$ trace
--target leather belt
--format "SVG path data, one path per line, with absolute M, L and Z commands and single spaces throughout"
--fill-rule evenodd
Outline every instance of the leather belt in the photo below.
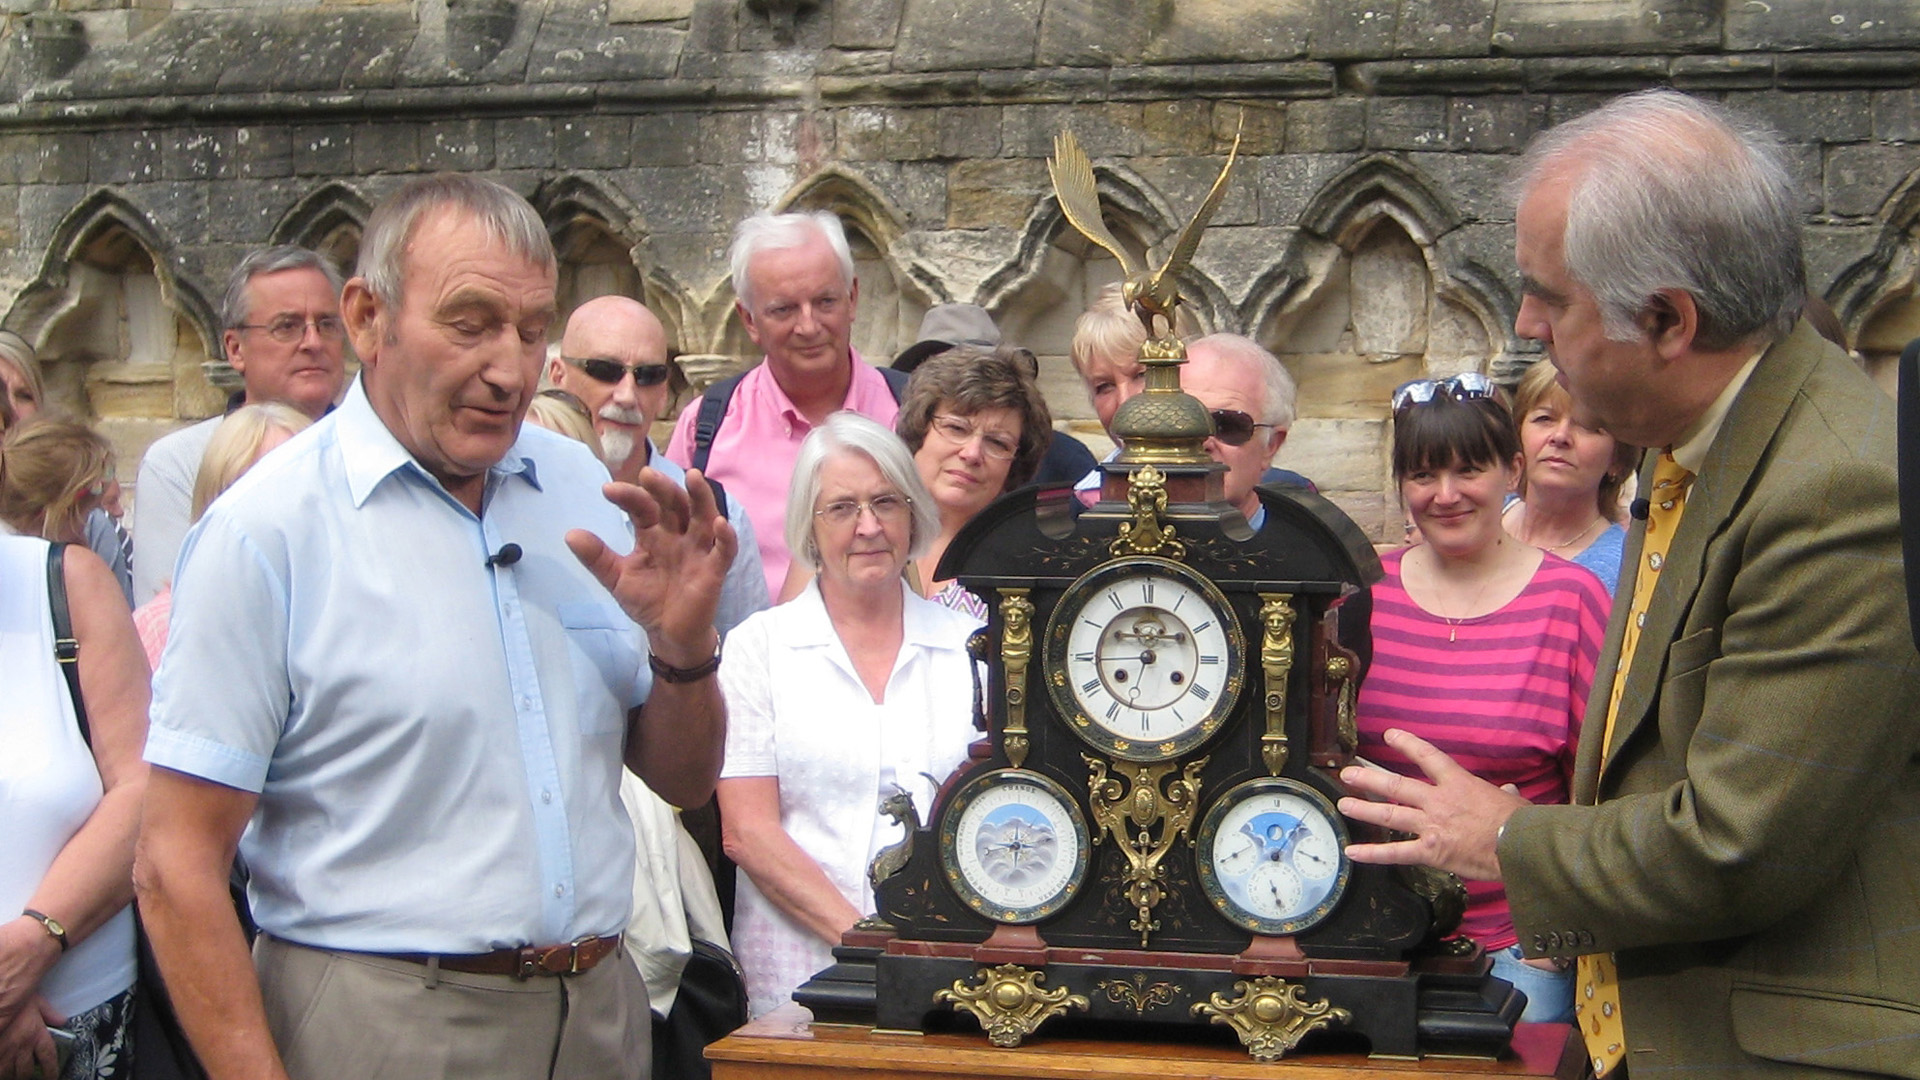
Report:
M 544 976 L 562 976 L 587 972 L 618 950 L 622 942 L 622 935 L 600 937 L 584 937 L 568 944 L 509 948 L 478 954 L 450 954 L 371 953 L 367 955 L 436 967 L 440 970 L 467 974 L 504 975 L 520 979 Z

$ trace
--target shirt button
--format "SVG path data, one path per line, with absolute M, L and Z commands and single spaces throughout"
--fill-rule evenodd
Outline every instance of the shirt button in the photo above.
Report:
M 553 891 L 556 898 L 564 897 L 564 885 L 555 884 Z
M 533 707 L 533 700 L 530 695 L 523 695 L 519 701 L 523 709 L 530 709 Z
M 541 799 L 543 803 L 548 804 L 552 802 L 551 790 L 543 790 L 541 794 Z

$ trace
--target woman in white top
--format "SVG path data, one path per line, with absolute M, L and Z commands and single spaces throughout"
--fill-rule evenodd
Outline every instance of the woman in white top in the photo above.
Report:
M 105 563 L 81 546 L 64 550 L 64 576 L 91 736 L 91 749 L 79 729 L 70 693 L 56 662 L 47 584 L 49 544 L 35 537 L 0 535 L 0 718 L 0 920 L 0 1003 L 0 1077 L 100 1078 L 128 1076 L 132 1062 L 126 1036 L 135 971 L 131 867 L 147 766 L 141 760 L 149 696 L 148 671 L 122 591 Z M 67 1069 L 58 1072 L 50 1026 L 62 1027 L 77 1036 Z
M 745 873 L 738 884 L 734 941 L 756 1017 L 789 1001 L 793 988 L 830 963 L 830 949 L 874 905 L 865 871 L 876 853 L 902 836 L 900 827 L 877 813 L 881 797 L 904 788 L 924 814 L 940 781 L 964 761 L 976 733 L 972 724 L 973 673 L 964 645 L 976 622 L 914 594 L 901 575 L 907 562 L 923 552 L 938 530 L 938 519 L 905 445 L 891 432 L 863 417 L 845 411 L 831 416 L 802 442 L 789 501 L 785 538 L 796 560 L 816 570 L 815 580 L 795 600 L 749 617 L 728 636 L 720 677 L 730 716 L 725 760 L 718 788 L 726 852 Z

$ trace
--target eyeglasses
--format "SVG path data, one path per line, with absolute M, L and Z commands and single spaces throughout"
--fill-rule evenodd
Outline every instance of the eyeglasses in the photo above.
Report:
M 912 501 L 910 497 L 895 493 L 886 493 L 864 500 L 836 500 L 815 511 L 815 516 L 832 526 L 843 527 L 853 524 L 863 511 L 871 511 L 876 520 L 884 524 L 896 524 L 905 520 L 911 512 Z
M 637 387 L 655 386 L 667 382 L 670 376 L 670 365 L 663 363 L 643 363 L 628 365 L 606 358 L 577 358 L 562 356 L 564 362 L 582 371 L 597 381 L 610 385 L 619 383 L 630 372 Z
M 1214 409 L 1209 412 L 1214 428 L 1214 437 L 1226 445 L 1236 447 L 1243 445 L 1251 439 L 1258 428 L 1273 428 L 1277 425 L 1257 422 L 1248 413 L 1238 410 Z
M 313 327 L 323 340 L 333 342 L 344 341 L 345 333 L 344 324 L 338 316 L 326 315 L 309 318 L 292 314 L 283 314 L 266 323 L 258 324 L 240 323 L 233 328 L 239 330 L 264 330 L 274 340 L 282 344 L 295 344 L 303 340 L 309 326 Z
M 1496 385 L 1486 376 L 1476 372 L 1466 372 L 1449 378 L 1437 380 L 1415 380 L 1403 384 L 1394 391 L 1391 400 L 1392 410 L 1396 413 L 1413 405 L 1425 404 L 1442 395 L 1457 401 L 1468 401 L 1495 397 Z
M 963 418 L 947 414 L 936 414 L 931 419 L 930 428 L 946 440 L 957 446 L 965 445 L 978 434 L 981 439 L 982 451 L 987 457 L 997 460 L 1011 460 L 1018 451 L 1018 441 L 999 433 L 981 430 Z

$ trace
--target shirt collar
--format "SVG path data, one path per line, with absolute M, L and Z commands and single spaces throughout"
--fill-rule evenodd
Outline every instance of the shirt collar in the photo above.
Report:
M 344 473 L 354 507 L 360 508 L 385 478 L 406 468 L 441 491 L 445 489 L 402 445 L 371 406 L 364 389 L 363 377 L 357 375 L 340 405 L 333 414 Z M 526 437 L 525 426 L 502 460 L 489 469 L 487 491 L 488 498 L 506 476 L 521 475 L 536 491 L 540 489 L 535 463 L 523 447 Z
M 817 574 L 804 591 L 782 607 L 791 609 L 797 620 L 787 628 L 787 641 L 791 646 L 801 647 L 839 644 L 820 594 Z M 904 602 L 902 647 L 939 647 L 945 644 L 940 614 L 946 609 L 913 593 L 903 577 L 900 583 Z
M 791 400 L 768 367 L 766 373 L 776 412 L 786 424 L 789 433 L 810 431 L 813 425 Z M 849 345 L 849 375 L 846 393 L 840 409 L 856 409 L 855 399 L 857 394 L 860 369 L 864 362 L 857 350 Z M 764 355 L 760 364 L 765 365 L 769 362 Z
M 1697 476 L 1703 466 L 1709 450 L 1733 403 L 1750 378 L 1758 363 L 1772 343 L 1768 343 L 1748 359 L 1701 417 L 1695 423 L 1676 443 L 1671 451 L 1676 463 Z

